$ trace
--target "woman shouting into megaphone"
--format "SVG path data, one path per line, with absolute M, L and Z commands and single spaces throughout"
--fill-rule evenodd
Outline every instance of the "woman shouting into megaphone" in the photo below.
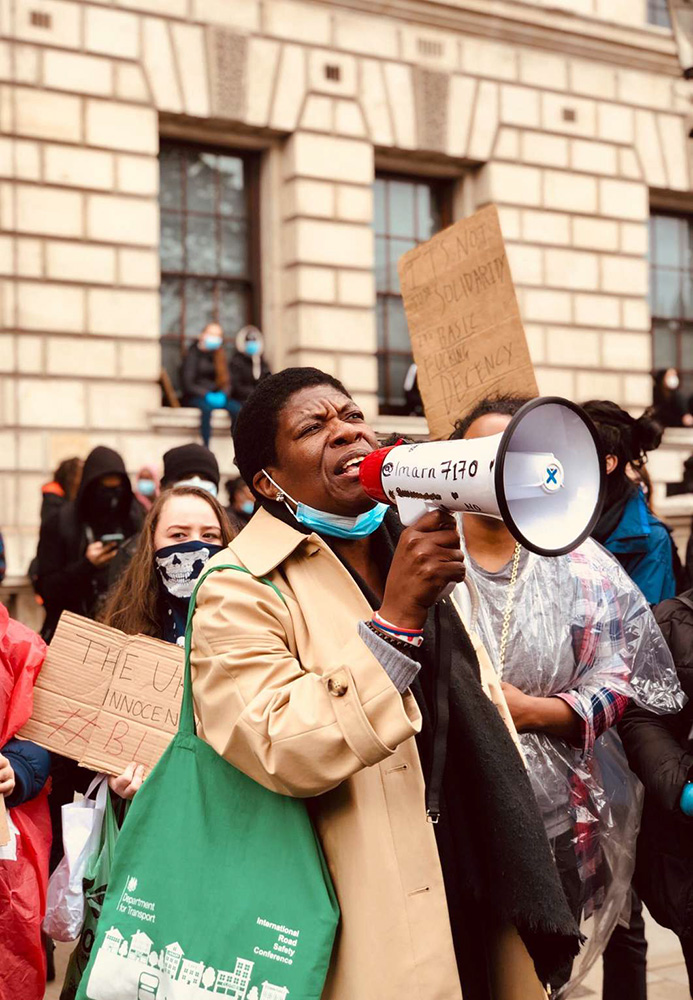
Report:
M 210 563 L 237 567 L 211 574 L 200 586 L 192 629 L 193 686 L 201 736 L 236 767 L 277 794 L 306 798 L 341 907 L 341 924 L 322 998 L 328 1000 L 488 1000 L 532 1000 L 546 996 L 541 984 L 578 949 L 578 930 L 565 901 L 501 690 L 479 640 L 468 636 L 444 591 L 464 578 L 465 567 L 454 519 L 440 512 L 429 513 L 403 531 L 395 515 L 363 494 L 357 466 L 378 444 L 357 403 L 337 379 L 313 368 L 294 368 L 263 379 L 240 413 L 234 433 L 236 464 L 258 501 L 258 510 L 246 528 Z

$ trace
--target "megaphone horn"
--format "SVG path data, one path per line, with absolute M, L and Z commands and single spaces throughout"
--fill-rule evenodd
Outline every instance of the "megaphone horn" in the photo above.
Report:
M 536 554 L 554 556 L 574 550 L 592 532 L 600 513 L 606 484 L 604 458 L 598 434 L 590 419 L 578 405 L 559 397 L 539 397 L 528 402 L 514 415 L 504 433 L 475 439 L 401 444 L 375 451 L 362 461 L 359 472 L 364 491 L 375 500 L 396 505 L 403 524 L 410 525 L 428 510 L 438 508 L 454 512 L 469 512 L 501 518 L 517 541 Z

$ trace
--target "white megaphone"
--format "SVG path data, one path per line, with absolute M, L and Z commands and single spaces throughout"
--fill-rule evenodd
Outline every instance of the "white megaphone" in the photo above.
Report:
M 401 522 L 408 527 L 429 509 L 439 508 L 454 512 L 472 512 L 501 518 L 516 540 L 532 552 L 553 557 L 572 551 L 590 534 L 599 517 L 606 483 L 604 459 L 597 431 L 588 416 L 576 404 L 558 397 L 542 397 L 530 401 L 513 416 L 505 432 L 488 437 L 397 445 L 372 452 L 360 464 L 360 479 L 365 492 L 375 500 L 397 506 Z

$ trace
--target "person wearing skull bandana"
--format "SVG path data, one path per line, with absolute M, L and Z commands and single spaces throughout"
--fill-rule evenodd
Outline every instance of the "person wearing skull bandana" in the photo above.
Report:
M 126 571 L 110 594 L 100 617 L 102 621 L 129 634 L 144 634 L 175 643 L 184 636 L 188 603 L 198 577 L 207 560 L 231 541 L 233 532 L 224 509 L 208 491 L 200 487 L 180 486 L 166 491 L 156 499 L 148 513 L 133 556 Z M 110 788 L 123 798 L 133 798 L 145 777 L 145 768 L 132 761 L 120 776 L 109 779 Z M 60 1000 L 74 1000 L 83 971 L 84 951 L 77 947 L 70 960 Z
M 108 598 L 101 617 L 104 622 L 129 634 L 145 634 L 179 644 L 183 643 L 189 602 L 197 579 L 207 560 L 228 544 L 234 534 L 225 511 L 217 499 L 206 490 L 195 486 L 179 486 L 165 492 L 156 500 L 147 516 L 137 548 L 127 570 Z

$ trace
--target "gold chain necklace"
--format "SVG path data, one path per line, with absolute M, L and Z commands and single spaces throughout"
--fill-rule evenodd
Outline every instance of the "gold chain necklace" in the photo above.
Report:
M 518 541 L 515 546 L 505 608 L 503 614 L 502 628 L 501 633 L 499 651 L 498 674 L 500 680 L 502 680 L 504 671 L 506 650 L 509 632 L 510 620 L 514 602 L 514 597 L 516 586 L 520 559 L 522 548 Z

